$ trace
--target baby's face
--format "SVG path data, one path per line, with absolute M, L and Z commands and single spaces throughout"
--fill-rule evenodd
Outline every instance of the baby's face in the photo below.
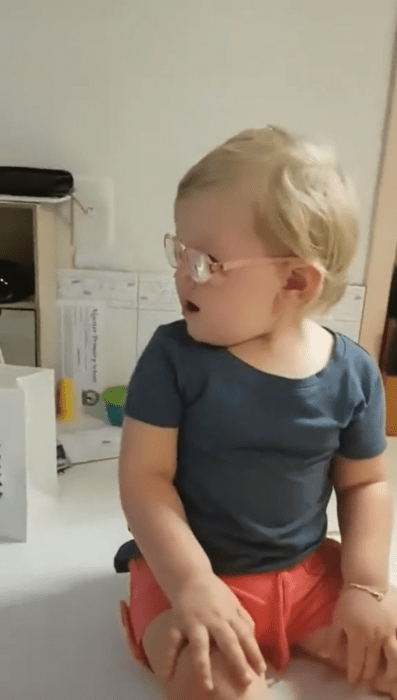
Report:
M 219 346 L 231 347 L 265 334 L 272 330 L 275 318 L 272 309 L 282 286 L 275 264 L 259 264 L 226 272 L 218 271 L 206 283 L 197 283 L 187 274 L 184 265 L 180 265 L 175 274 L 176 287 L 182 307 L 188 299 L 199 307 L 199 311 L 184 312 L 188 332 L 195 340 Z M 218 190 L 200 191 L 177 202 L 175 208 L 176 237 L 186 246 L 205 253 L 218 262 L 267 257 L 271 254 L 255 231 L 254 216 L 250 202 L 236 191 L 222 192 Z

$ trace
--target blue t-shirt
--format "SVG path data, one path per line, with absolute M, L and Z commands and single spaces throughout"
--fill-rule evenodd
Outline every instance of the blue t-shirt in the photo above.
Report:
M 130 382 L 125 410 L 127 416 L 158 426 L 179 428 L 178 439 L 177 468 L 174 484 L 182 501 L 190 527 L 210 559 L 215 574 L 245 574 L 279 570 L 293 566 L 319 547 L 327 532 L 326 510 L 332 490 L 329 478 L 330 461 L 335 453 L 354 459 L 366 459 L 380 454 L 386 449 L 384 388 L 379 370 L 367 352 L 344 334 L 334 333 L 333 355 L 324 369 L 308 378 L 292 379 L 260 371 L 233 355 L 225 348 L 196 341 L 188 335 L 185 321 L 181 320 L 158 327 L 140 358 Z

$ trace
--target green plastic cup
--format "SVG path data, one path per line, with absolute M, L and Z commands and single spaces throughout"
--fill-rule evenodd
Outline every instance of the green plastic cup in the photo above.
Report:
M 111 425 L 120 427 L 123 423 L 125 405 L 127 396 L 127 386 L 117 386 L 108 388 L 102 395 L 106 407 L 107 415 Z

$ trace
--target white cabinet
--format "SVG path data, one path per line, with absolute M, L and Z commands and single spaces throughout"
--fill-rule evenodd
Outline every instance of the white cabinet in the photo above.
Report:
M 35 322 L 35 312 L 27 310 L 18 310 L 2 309 L 0 315 L 0 345 L 4 359 L 6 364 L 30 367 L 36 366 Z

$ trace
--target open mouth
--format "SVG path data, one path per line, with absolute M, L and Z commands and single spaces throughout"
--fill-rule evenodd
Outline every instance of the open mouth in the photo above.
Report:
M 186 301 L 184 307 L 185 311 L 192 312 L 197 312 L 200 310 L 199 307 L 192 302 L 190 301 Z

